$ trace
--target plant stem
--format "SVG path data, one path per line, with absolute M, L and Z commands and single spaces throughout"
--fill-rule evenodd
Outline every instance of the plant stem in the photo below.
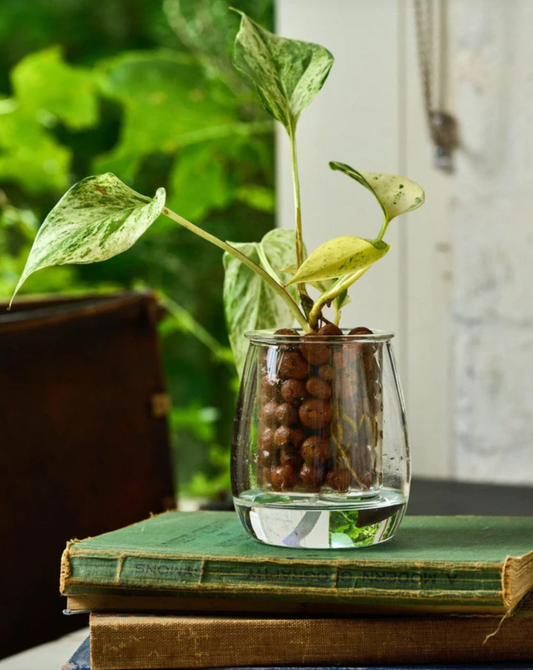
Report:
M 336 301 L 334 301 L 334 308 L 335 312 L 334 313 L 334 317 L 333 321 L 334 325 L 339 326 L 341 315 L 341 311 L 338 307 L 336 303 Z
M 291 158 L 294 194 L 295 210 L 295 236 L 296 258 L 296 272 L 304 261 L 302 226 L 300 185 L 299 178 L 296 144 L 295 129 L 292 125 L 289 128 L 289 137 L 291 148 Z M 301 303 L 307 318 L 309 315 L 309 310 L 308 306 L 309 298 L 304 282 L 296 285 L 302 299 Z
M 257 264 L 240 251 L 228 243 L 223 241 L 200 228 L 166 207 L 162 211 L 165 215 L 187 229 L 236 257 L 245 265 L 262 277 L 267 283 L 285 302 L 302 328 L 306 332 L 311 332 L 310 326 L 296 303 L 285 288 L 281 285 L 270 275 Z
M 296 262 L 296 269 L 297 271 L 303 262 L 302 224 L 301 219 L 301 199 L 297 157 L 295 131 L 291 128 L 289 132 L 289 136 L 291 148 L 291 154 L 292 170 L 294 194 L 295 210 Z
M 389 224 L 389 220 L 387 216 L 385 214 L 383 221 L 380 231 L 376 239 L 380 241 L 381 241 L 386 231 Z
M 338 279 L 329 290 L 322 293 L 315 302 L 309 314 L 309 325 L 315 330 L 323 308 L 328 303 L 332 301 L 368 271 L 371 266 L 368 266 L 362 270 L 345 276 Z

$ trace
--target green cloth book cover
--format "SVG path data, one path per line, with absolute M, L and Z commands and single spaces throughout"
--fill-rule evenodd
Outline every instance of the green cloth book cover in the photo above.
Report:
M 510 612 L 533 586 L 533 517 L 407 517 L 394 539 L 382 545 L 350 551 L 286 549 L 264 545 L 247 538 L 234 512 L 168 512 L 128 527 L 96 537 L 69 543 L 62 557 L 61 591 L 64 595 L 91 594 L 237 598 L 249 597 L 304 602 L 342 603 L 384 606 L 421 606 L 441 611 Z

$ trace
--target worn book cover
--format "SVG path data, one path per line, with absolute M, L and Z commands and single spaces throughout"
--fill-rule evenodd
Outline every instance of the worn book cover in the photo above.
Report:
M 143 668 L 204 668 L 213 667 L 307 665 L 311 666 L 415 664 L 442 663 L 519 662 L 533 659 L 533 603 L 528 602 L 518 613 L 500 623 L 492 617 L 470 616 L 411 617 L 394 618 L 380 617 L 314 618 L 278 616 L 260 617 L 217 616 L 135 615 L 92 614 L 90 622 L 91 642 L 91 662 L 93 670 L 135 670 Z
M 533 586 L 533 518 L 479 517 L 407 517 L 392 541 L 371 548 L 331 551 L 287 549 L 263 545 L 248 538 L 233 512 L 168 512 L 128 527 L 96 537 L 69 543 L 62 558 L 61 591 L 64 595 L 114 595 L 176 597 L 194 597 L 274 599 L 290 602 L 314 602 L 369 605 L 383 607 L 426 607 L 436 611 L 503 613 L 510 612 Z
M 71 657 L 68 663 L 63 666 L 63 670 L 91 670 L 90 655 L 90 640 L 88 637 Z M 483 664 L 475 663 L 475 665 L 468 665 L 454 666 L 459 670 L 496 670 L 517 670 L 521 668 L 530 670 L 530 664 L 517 664 L 513 663 L 512 666 L 499 664 Z M 325 666 L 321 670 L 421 670 L 420 664 L 412 665 L 400 665 L 394 664 L 394 666 L 376 666 L 374 665 L 370 668 L 365 668 L 361 666 L 356 667 L 341 667 L 335 666 L 335 668 Z M 449 670 L 450 666 L 441 664 L 435 665 L 426 665 L 422 666 L 428 670 Z M 269 668 L 269 670 L 317 670 L 312 668 L 299 667 L 274 667 Z M 251 667 L 245 670 L 264 670 L 264 668 Z M 226 670 L 233 670 L 230 667 Z M 168 670 L 178 670 L 169 668 Z M 149 670 L 148 667 L 143 670 Z

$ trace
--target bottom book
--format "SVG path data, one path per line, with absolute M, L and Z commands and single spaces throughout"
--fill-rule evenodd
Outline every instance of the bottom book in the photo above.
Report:
M 129 614 L 92 614 L 90 621 L 92 670 L 124 670 L 293 666 L 353 666 L 381 665 L 493 663 L 533 661 L 533 608 L 530 600 L 520 612 L 502 621 L 495 617 L 467 616 L 391 618 L 376 617 L 346 618 L 292 618 L 285 616 L 269 617 L 201 616 Z
M 73 655 L 70 659 L 68 663 L 63 666 L 62 670 L 91 670 L 90 657 L 90 638 L 88 637 Z M 368 667 L 342 667 L 322 668 L 322 670 L 450 670 L 451 665 L 423 665 L 395 666 L 380 667 L 376 666 Z M 531 669 L 531 664 L 516 664 L 484 664 L 453 666 L 459 670 L 516 670 L 520 669 L 527 670 Z M 317 670 L 317 668 L 287 667 L 272 667 L 267 670 Z M 260 668 L 249 668 L 245 669 L 241 668 L 240 670 L 265 670 Z M 237 670 L 229 668 L 225 670 Z M 145 670 L 151 670 L 147 668 Z

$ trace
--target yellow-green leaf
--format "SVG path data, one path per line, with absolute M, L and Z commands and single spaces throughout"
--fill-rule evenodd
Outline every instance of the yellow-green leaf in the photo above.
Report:
M 398 216 L 416 209 L 424 203 L 425 197 L 423 189 L 416 183 L 402 176 L 362 171 L 358 171 L 344 163 L 336 162 L 329 163 L 331 169 L 340 171 L 354 179 L 370 191 L 374 195 L 381 207 L 387 222 Z
M 300 267 L 295 276 L 287 284 L 315 281 L 341 277 L 365 269 L 383 257 L 391 247 L 384 242 L 377 240 L 369 240 L 352 236 L 343 236 L 328 241 L 313 251 Z
M 311 281 L 307 283 L 321 293 L 322 293 L 330 289 L 333 285 L 336 279 L 336 278 L 320 281 Z M 282 269 L 281 272 L 291 275 L 295 275 L 296 271 L 296 264 L 292 264 Z

